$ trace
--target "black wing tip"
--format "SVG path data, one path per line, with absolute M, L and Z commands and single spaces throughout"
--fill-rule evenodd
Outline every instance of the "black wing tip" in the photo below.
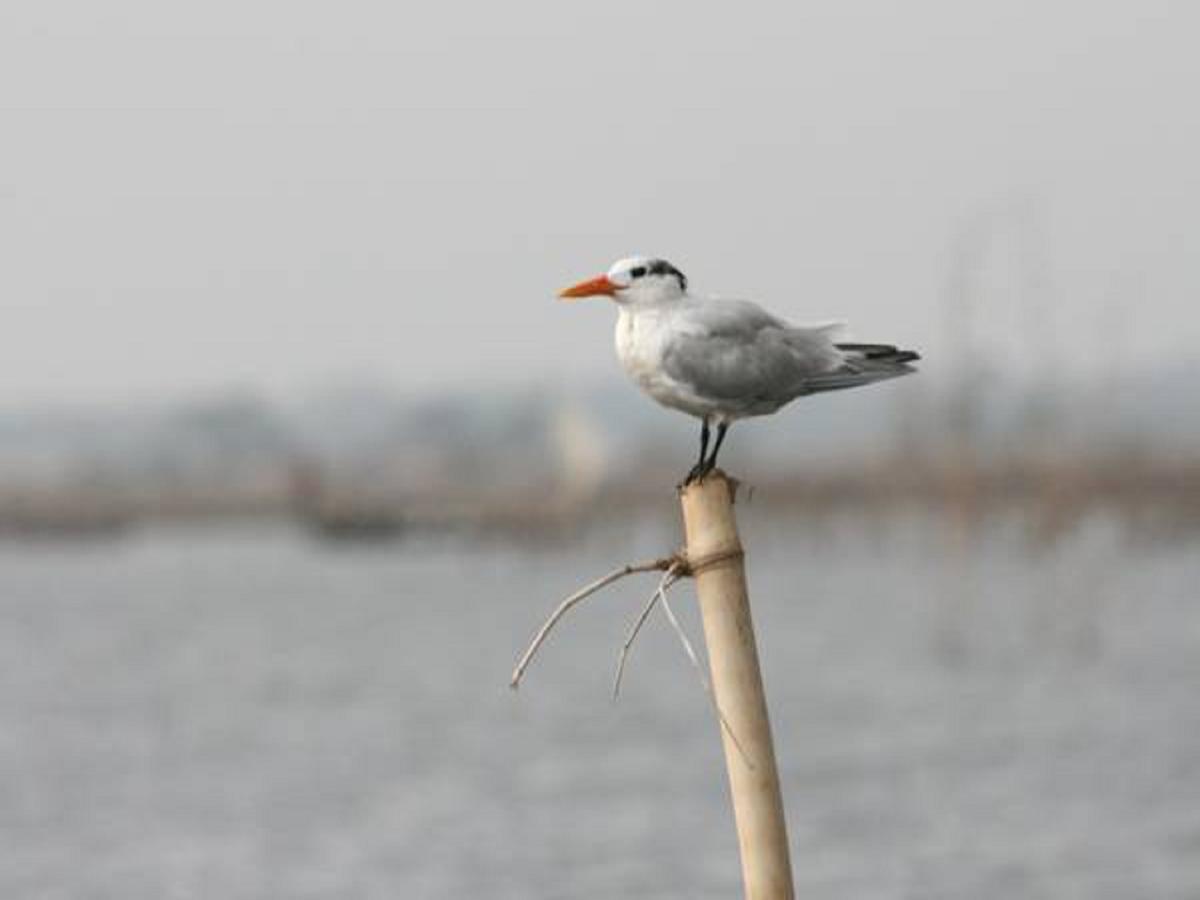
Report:
M 901 350 L 896 345 L 859 343 L 842 343 L 834 345 L 840 350 L 853 353 L 860 353 L 866 360 L 888 362 L 900 364 L 918 361 L 922 358 L 918 352 L 911 350 Z

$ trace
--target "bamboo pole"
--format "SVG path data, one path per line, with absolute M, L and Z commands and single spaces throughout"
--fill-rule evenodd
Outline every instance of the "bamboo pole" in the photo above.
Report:
M 746 586 L 743 555 L 733 510 L 736 484 L 718 470 L 682 489 L 681 498 L 686 538 L 686 558 L 696 582 L 714 694 L 728 727 L 722 727 L 722 738 L 741 857 L 746 900 L 792 900 L 794 893 L 783 805 Z

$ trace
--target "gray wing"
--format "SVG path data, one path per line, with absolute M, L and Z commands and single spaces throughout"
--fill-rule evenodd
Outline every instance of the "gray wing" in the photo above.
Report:
M 794 328 L 751 302 L 712 300 L 695 301 L 680 309 L 674 319 L 671 338 L 664 350 L 663 368 L 670 377 L 688 386 L 698 396 L 718 401 L 733 401 L 750 406 L 781 404 L 807 391 L 807 380 L 838 370 L 844 357 L 831 338 L 832 327 Z

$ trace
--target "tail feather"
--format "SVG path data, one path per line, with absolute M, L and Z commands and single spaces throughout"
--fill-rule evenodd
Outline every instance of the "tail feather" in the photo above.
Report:
M 843 365 L 836 370 L 808 379 L 807 387 L 813 392 L 836 390 L 854 387 L 915 373 L 917 369 L 909 364 L 920 359 L 919 353 L 911 350 L 903 350 L 891 344 L 839 343 L 834 346 L 844 354 Z

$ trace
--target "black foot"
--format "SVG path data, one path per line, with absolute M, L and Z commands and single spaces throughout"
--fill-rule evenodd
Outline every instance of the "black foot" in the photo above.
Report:
M 693 483 L 703 481 L 703 479 L 715 469 L 715 462 L 711 460 L 703 462 L 699 462 L 691 468 L 683 481 L 676 486 L 681 489 Z
M 704 476 L 708 471 L 704 463 L 699 462 L 691 468 L 683 480 L 676 487 L 682 489 L 695 482 L 702 480 Z

